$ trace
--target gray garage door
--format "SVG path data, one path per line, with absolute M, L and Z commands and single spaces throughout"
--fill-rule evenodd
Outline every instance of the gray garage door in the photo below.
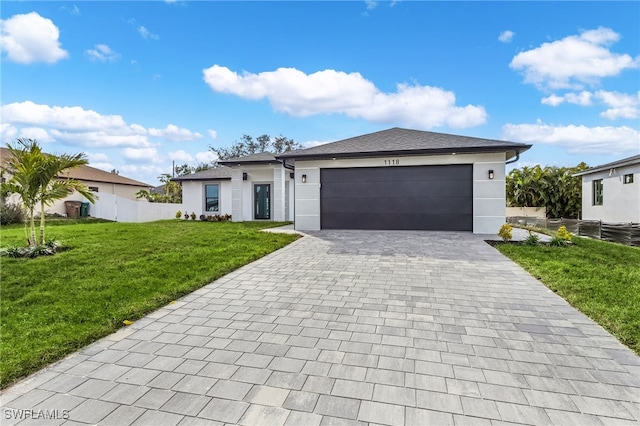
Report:
M 438 166 L 403 166 L 372 168 L 321 169 L 321 229 L 435 230 L 468 231 L 473 230 L 473 210 L 472 165 L 440 165 Z

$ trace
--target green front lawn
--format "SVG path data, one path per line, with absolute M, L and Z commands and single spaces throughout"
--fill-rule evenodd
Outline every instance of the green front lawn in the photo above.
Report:
M 573 237 L 574 245 L 567 247 L 556 247 L 544 246 L 530 247 L 522 245 L 504 244 L 498 246 L 499 251 L 509 257 L 578 309 L 602 326 L 635 352 L 640 355 L 640 249 L 602 241 Z
M 134 320 L 242 266 L 282 247 L 296 239 L 296 235 L 259 232 L 264 227 L 281 225 L 277 223 L 215 223 L 195 221 L 174 220 L 140 224 L 110 223 L 61 224 L 47 228 L 48 237 L 61 241 L 68 249 L 53 256 L 30 259 L 1 258 L 0 309 L 0 389 L 15 381 L 122 327 L 123 320 Z M 24 245 L 24 227 L 11 225 L 0 229 L 1 245 Z

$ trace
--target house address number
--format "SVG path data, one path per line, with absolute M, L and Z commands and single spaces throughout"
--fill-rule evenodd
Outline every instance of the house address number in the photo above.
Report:
M 395 165 L 399 165 L 399 159 L 385 159 L 384 161 L 384 165 L 388 166 Z

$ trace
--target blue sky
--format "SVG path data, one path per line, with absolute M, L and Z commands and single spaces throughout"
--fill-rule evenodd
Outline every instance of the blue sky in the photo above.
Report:
M 209 146 L 226 147 L 245 135 L 284 135 L 308 146 L 394 127 L 402 127 L 535 144 L 521 159 L 519 165 L 574 165 L 583 160 L 593 166 L 640 153 L 640 2 L 363 2 L 182 2 L 178 1 L 108 2 L 3 2 L 0 14 L 2 143 L 25 137 L 37 138 L 49 153 L 87 153 L 91 165 L 156 185 L 159 174 L 171 172 L 171 162 L 195 164 L 213 159 Z

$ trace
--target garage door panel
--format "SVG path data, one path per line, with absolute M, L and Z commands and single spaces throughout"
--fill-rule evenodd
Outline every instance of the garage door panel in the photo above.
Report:
M 400 212 L 407 214 L 425 215 L 430 214 L 472 214 L 472 206 L 468 203 L 467 199 L 461 198 L 424 199 L 420 198 L 398 197 L 393 199 L 393 203 L 386 201 L 381 201 L 375 198 L 359 199 L 356 203 L 355 201 L 341 198 L 325 199 L 322 204 L 323 214 L 340 213 L 348 213 L 352 214 L 363 213 L 378 213 L 397 214 Z
M 467 215 L 418 215 L 380 214 L 366 213 L 356 217 L 352 214 L 336 214 L 335 219 L 345 226 L 338 228 L 324 228 L 327 229 L 357 229 L 378 230 L 382 229 L 395 230 L 429 230 L 458 231 L 462 228 L 466 229 L 469 225 Z M 417 223 L 421 224 L 421 228 L 416 228 Z
M 326 229 L 374 229 L 473 230 L 473 202 L 472 165 L 439 165 L 437 166 L 422 166 L 365 168 L 321 169 L 321 228 Z
M 435 182 L 426 182 L 351 182 L 331 183 L 331 192 L 324 195 L 325 198 L 350 198 L 353 194 L 360 198 L 399 198 L 404 197 L 427 198 L 438 198 L 444 194 L 454 194 L 466 198 L 471 197 L 471 190 L 468 181 L 455 181 L 447 183 L 446 185 Z M 323 185 L 328 185 L 324 181 Z
M 471 179 L 472 171 L 466 170 L 469 165 L 446 165 L 442 166 L 424 166 L 375 168 L 355 168 L 333 169 L 322 169 L 332 171 L 322 177 L 322 181 L 328 183 L 336 183 L 353 181 L 354 176 L 363 181 L 376 182 L 399 181 L 411 181 L 415 182 L 424 181 L 447 181 L 459 180 L 466 181 Z M 458 173 L 451 173 L 453 167 Z

